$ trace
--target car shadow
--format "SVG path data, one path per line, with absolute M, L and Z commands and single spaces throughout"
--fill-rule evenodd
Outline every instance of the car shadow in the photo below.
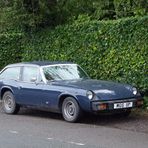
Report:
M 46 111 L 39 110 L 33 109 L 29 109 L 23 108 L 19 111 L 18 115 L 29 116 L 38 117 L 42 118 L 46 118 L 50 119 L 51 118 L 52 119 L 63 120 L 62 115 L 57 113 L 54 113 Z
M 85 114 L 81 119 L 81 120 L 76 123 L 85 124 L 90 124 L 97 125 L 110 126 L 122 123 L 133 122 L 137 120 L 139 120 L 140 117 L 133 114 L 132 114 L 128 117 L 119 116 L 115 115 L 97 115 L 85 113 Z M 21 109 L 19 113 L 18 114 L 18 115 L 29 116 L 44 118 L 57 120 L 64 121 L 64 120 L 61 114 L 55 113 L 44 111 L 37 110 L 33 109 L 28 109 L 22 108 L 24 109 Z
M 125 121 L 126 123 L 129 122 L 134 121 L 138 119 L 138 117 L 135 117 L 132 113 L 131 115 L 127 117 L 116 115 L 108 115 L 104 114 L 103 116 L 103 114 L 101 115 L 87 114 L 89 115 L 85 115 L 81 121 L 81 123 L 89 124 L 100 125 L 104 125 L 102 126 L 107 125 L 107 126 L 114 125 L 117 123 L 118 124 L 122 123 L 122 125 Z
M 53 113 L 45 111 L 43 111 L 27 108 L 27 109 L 22 107 L 17 116 L 31 117 L 32 119 L 32 117 L 37 119 L 40 118 L 48 120 L 53 119 L 51 120 L 55 120 L 63 124 L 70 124 L 74 126 L 87 125 L 90 127 L 96 128 L 100 126 L 104 127 L 113 128 L 124 130 L 127 130 L 139 132 L 148 133 L 148 124 L 147 126 L 148 120 L 148 116 L 144 116 L 140 114 L 137 114 L 134 110 L 129 117 L 118 116 L 112 115 L 102 115 L 86 114 L 83 116 L 79 122 L 73 124 L 71 123 L 66 123 L 63 118 L 61 114 Z M 1 109 L 1 104 L 0 106 L 0 113 L 4 114 L 2 110 Z

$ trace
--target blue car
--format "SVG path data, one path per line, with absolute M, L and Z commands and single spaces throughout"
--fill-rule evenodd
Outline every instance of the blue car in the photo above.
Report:
M 0 99 L 2 100 L 2 104 L 4 112 L 8 114 L 17 114 L 21 107 L 30 107 L 38 109 L 42 109 L 53 112 L 62 113 L 64 119 L 69 122 L 74 122 L 78 121 L 84 112 L 87 113 L 106 113 L 104 112 L 113 113 L 119 113 L 126 116 L 130 114 L 132 108 L 139 107 L 143 105 L 143 99 L 140 94 L 136 88 L 129 85 L 111 82 L 109 81 L 95 80 L 91 79 L 87 74 L 79 65 L 68 62 L 49 62 L 32 62 L 12 64 L 5 67 L 0 73 Z

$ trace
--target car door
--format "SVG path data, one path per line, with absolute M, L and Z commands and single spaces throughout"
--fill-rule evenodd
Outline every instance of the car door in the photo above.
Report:
M 44 96 L 43 89 L 44 83 L 41 81 L 40 76 L 40 72 L 39 67 L 35 66 L 24 66 L 22 70 L 22 74 L 21 79 L 19 86 L 19 98 L 18 100 L 19 104 L 34 106 L 39 106 L 41 105 L 41 101 Z

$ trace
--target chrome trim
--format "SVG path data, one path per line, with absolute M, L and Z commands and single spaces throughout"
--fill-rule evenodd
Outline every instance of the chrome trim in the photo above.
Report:
M 40 67 L 40 71 L 39 69 L 41 77 L 44 83 L 47 84 L 47 81 L 43 72 L 43 67 Z
M 124 99 L 120 100 L 112 100 L 110 101 L 104 100 L 92 101 L 93 104 L 93 102 L 98 103 L 96 102 L 101 103 L 114 103 L 127 102 L 141 100 L 143 100 L 142 96 L 141 98 L 136 98 L 126 99 L 122 100 Z
M 43 68 L 50 67 L 57 66 L 70 65 L 78 65 L 76 64 L 55 64 L 51 65 L 41 66 Z

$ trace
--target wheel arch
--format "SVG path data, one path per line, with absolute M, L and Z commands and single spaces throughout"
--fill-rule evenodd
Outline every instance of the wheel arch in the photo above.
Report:
M 3 87 L 1 88 L 0 97 L 1 101 L 2 99 L 2 98 L 5 92 L 8 91 L 12 92 L 14 95 L 13 89 L 12 91 L 11 87 L 7 86 Z
M 60 94 L 58 101 L 59 99 L 58 104 L 58 106 L 61 113 L 62 109 L 62 104 L 64 100 L 68 97 L 71 97 L 75 99 L 79 105 L 80 106 L 79 102 L 77 97 L 71 94 L 62 94 L 61 96 Z

